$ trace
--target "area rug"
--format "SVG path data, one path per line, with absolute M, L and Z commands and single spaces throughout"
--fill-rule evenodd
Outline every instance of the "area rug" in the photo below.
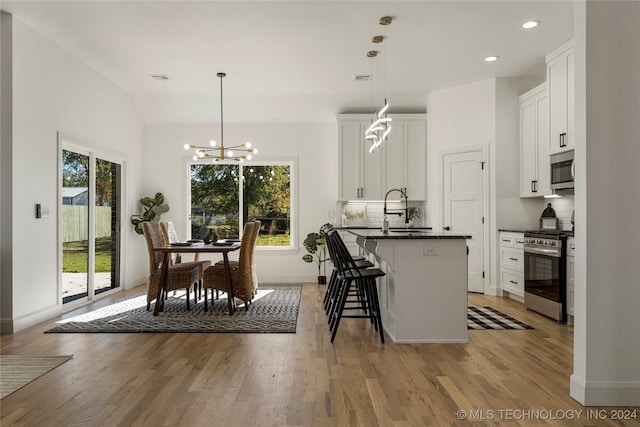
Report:
M 468 307 L 468 329 L 476 330 L 487 329 L 497 329 L 501 330 L 510 329 L 534 329 L 534 328 L 507 315 L 491 307 Z
M 7 396 L 72 358 L 72 356 L 35 356 L 13 355 L 0 355 L 0 399 Z
M 253 301 L 246 311 L 244 305 L 240 305 L 233 315 L 228 315 L 226 294 L 215 301 L 212 309 L 210 299 L 207 313 L 204 309 L 204 298 L 195 305 L 191 294 L 191 310 L 187 311 L 184 291 L 175 295 L 171 291 L 169 297 L 165 302 L 164 311 L 153 317 L 153 302 L 150 311 L 146 310 L 146 292 L 140 292 L 110 305 L 82 315 L 62 320 L 56 326 L 44 333 L 295 333 L 299 307 L 301 288 L 300 284 L 261 285 Z

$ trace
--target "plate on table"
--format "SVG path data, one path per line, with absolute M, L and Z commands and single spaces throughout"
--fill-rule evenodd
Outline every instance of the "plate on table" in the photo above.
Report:
M 171 243 L 170 246 L 179 247 L 186 247 L 191 246 L 194 244 L 191 242 L 173 242 L 175 243 Z
M 214 246 L 230 246 L 234 244 L 233 242 L 219 241 L 217 242 L 211 242 L 211 245 Z
M 191 239 L 186 242 L 190 243 L 201 243 L 204 241 L 201 239 Z
M 225 239 L 222 241 L 229 243 L 240 243 L 241 241 L 240 239 L 232 238 L 228 238 L 230 239 Z

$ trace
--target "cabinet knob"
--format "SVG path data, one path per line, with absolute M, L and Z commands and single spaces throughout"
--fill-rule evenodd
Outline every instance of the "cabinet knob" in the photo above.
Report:
M 449 231 L 452 229 L 448 226 L 446 226 L 445 225 L 444 230 Z

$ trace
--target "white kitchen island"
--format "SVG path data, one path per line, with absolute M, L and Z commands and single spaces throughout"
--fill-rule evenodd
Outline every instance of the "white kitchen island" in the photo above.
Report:
M 385 331 L 394 343 L 467 343 L 467 249 L 465 236 L 448 233 L 435 233 L 430 231 L 392 230 L 386 233 L 381 230 L 357 229 L 350 232 L 365 239 L 368 249 L 375 248 L 367 254 L 386 275 L 378 280 L 378 291 L 382 320 Z

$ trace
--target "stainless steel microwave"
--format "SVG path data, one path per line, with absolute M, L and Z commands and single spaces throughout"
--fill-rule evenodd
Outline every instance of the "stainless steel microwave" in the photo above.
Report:
M 550 185 L 552 190 L 567 189 L 574 189 L 574 176 L 575 172 L 574 167 L 574 150 L 565 152 L 556 154 L 550 156 L 551 181 Z

